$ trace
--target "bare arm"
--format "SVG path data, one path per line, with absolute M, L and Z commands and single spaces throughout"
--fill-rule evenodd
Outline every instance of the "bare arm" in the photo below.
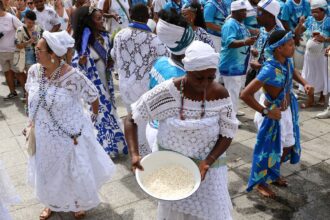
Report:
M 204 23 L 206 24 L 206 27 L 214 31 L 220 32 L 221 30 L 221 26 L 220 25 L 216 25 L 216 24 L 209 22 Z
M 61 26 L 61 24 L 56 24 L 58 25 L 54 25 L 50 32 L 58 32 Z
M 260 113 L 262 113 L 262 112 L 264 108 L 255 98 L 254 95 L 260 88 L 264 86 L 264 83 L 256 79 L 254 79 L 241 93 L 240 98 L 250 107 Z M 281 113 L 280 108 L 276 108 L 269 110 L 267 117 L 275 120 L 279 120 L 281 117 Z

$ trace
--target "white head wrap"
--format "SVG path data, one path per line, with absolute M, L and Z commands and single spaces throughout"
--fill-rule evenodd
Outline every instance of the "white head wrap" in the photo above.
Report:
M 311 9 L 322 8 L 326 10 L 327 10 L 327 1 L 325 0 L 311 0 Z
M 184 69 L 187 71 L 199 71 L 209 69 L 216 69 L 218 68 L 219 58 L 219 54 L 215 52 L 215 51 L 210 45 L 200 41 L 195 40 L 187 48 L 185 53 L 185 57 L 182 61 L 184 65 Z
M 168 47 L 171 52 L 172 53 L 176 55 L 182 55 L 184 54 L 186 49 L 193 40 L 194 38 L 194 32 L 190 29 L 175 25 L 167 22 L 159 18 L 156 28 L 157 35 L 162 42 Z M 179 43 L 184 36 L 186 33 L 186 39 L 185 43 L 180 45 Z M 175 51 L 172 49 L 182 47 L 182 49 L 176 50 Z M 187 29 L 188 31 L 190 33 L 187 33 Z
M 46 31 L 44 32 L 43 33 L 43 37 L 46 41 L 48 45 L 51 49 L 57 56 L 61 57 L 67 53 L 68 48 L 73 48 L 74 46 L 75 41 L 74 40 L 66 31 L 56 32 L 50 32 Z
M 231 4 L 231 11 L 239 11 L 237 10 L 247 9 L 247 5 L 245 1 L 243 0 L 239 0 L 237 1 L 233 1 Z
M 275 17 L 276 23 L 280 28 L 284 29 L 284 28 L 280 20 L 277 18 L 279 13 L 280 13 L 280 5 L 278 1 L 276 0 L 261 0 L 258 4 L 258 6 L 267 11 Z

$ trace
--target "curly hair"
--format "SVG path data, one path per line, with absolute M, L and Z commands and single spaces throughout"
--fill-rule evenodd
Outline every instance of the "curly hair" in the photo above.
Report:
M 197 2 L 192 2 L 190 5 L 190 7 L 196 9 L 196 16 L 194 21 L 194 25 L 198 27 L 200 27 L 204 29 L 206 28 L 206 26 L 203 13 L 202 9 L 202 5 Z
M 73 37 L 75 40 L 75 49 L 80 52 L 81 48 L 82 38 L 84 29 L 87 27 L 90 29 L 92 33 L 89 39 L 89 44 L 93 44 L 95 41 L 95 34 L 97 31 L 94 23 L 93 22 L 93 16 L 97 10 L 95 9 L 90 15 L 89 12 L 89 7 L 87 6 L 82 6 L 84 7 L 80 7 L 75 11 L 73 19 L 73 26 L 74 32 Z

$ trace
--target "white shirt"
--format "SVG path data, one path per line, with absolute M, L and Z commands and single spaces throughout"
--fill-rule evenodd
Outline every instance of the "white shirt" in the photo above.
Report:
M 162 10 L 164 5 L 169 1 L 167 0 L 153 0 L 153 4 L 152 2 L 154 8 L 154 12 L 157 13 L 161 10 Z
M 24 24 L 15 16 L 9 13 L 6 13 L 5 16 L 1 17 L 0 18 L 0 32 L 3 33 L 4 36 L 0 39 L 0 52 L 14 52 L 16 49 L 15 43 L 15 39 L 16 29 Z
M 58 16 L 56 12 L 51 8 L 47 6 L 45 6 L 44 10 L 41 12 L 35 9 L 34 12 L 36 13 L 37 19 L 36 21 L 43 30 L 48 31 L 52 30 L 52 29 L 55 25 L 60 24 L 60 21 Z
M 148 91 L 149 79 L 149 73 L 155 60 L 161 56 L 168 55 L 167 49 L 155 34 L 135 28 L 125 28 L 118 33 L 115 38 L 113 48 L 111 51 L 111 55 L 115 63 L 119 76 L 119 87 L 122 98 L 125 104 L 129 105 L 136 101 L 141 95 Z

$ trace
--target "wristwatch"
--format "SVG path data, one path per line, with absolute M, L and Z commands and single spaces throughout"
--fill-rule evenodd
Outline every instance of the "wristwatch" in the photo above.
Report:
M 267 108 L 263 108 L 261 113 L 263 117 L 267 116 L 269 113 L 269 109 Z

